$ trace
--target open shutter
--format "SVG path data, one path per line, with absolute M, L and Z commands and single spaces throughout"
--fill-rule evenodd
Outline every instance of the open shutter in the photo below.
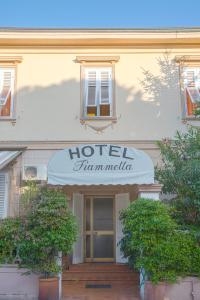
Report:
M 119 216 L 122 209 L 126 209 L 129 206 L 130 202 L 129 193 L 122 193 L 120 194 L 116 194 L 115 199 L 116 218 L 116 262 L 119 263 L 127 263 L 127 259 L 123 257 L 123 255 L 120 250 L 119 242 L 122 238 L 123 237 L 122 226 L 120 219 L 119 221 Z
M 8 69 L 3 69 L 1 70 L 0 71 L 0 116 L 7 117 L 8 117 L 11 115 L 12 111 L 12 93 L 14 78 L 14 70 Z
M 188 116 L 192 116 L 193 114 L 194 109 L 196 109 L 197 105 L 197 103 L 200 103 L 200 68 L 190 68 L 188 67 L 184 69 L 184 83 L 186 99 L 187 113 Z
M 7 175 L 4 173 L 0 173 L 0 219 L 1 219 L 7 216 Z
M 87 69 L 86 72 L 85 88 L 86 94 L 86 113 L 85 111 L 86 116 L 97 116 L 97 73 L 95 69 Z
M 77 193 L 73 193 L 73 212 L 76 217 L 76 218 L 78 225 L 78 237 L 77 241 L 74 246 L 73 251 L 73 264 L 83 263 L 84 259 L 83 250 L 83 218 L 84 202 L 84 198 L 83 194 Z
M 84 112 L 85 116 L 91 117 L 100 116 L 111 116 L 112 114 L 112 68 L 108 67 L 103 68 L 99 67 L 100 68 L 86 68 L 85 71 L 85 110 Z
M 112 73 L 112 69 L 110 68 L 105 69 L 99 70 L 100 91 L 100 116 L 111 116 L 112 114 Z
M 200 102 L 200 93 L 198 88 L 194 87 L 188 87 L 186 88 L 188 93 L 190 97 L 190 99 L 192 103 L 192 104 L 196 104 L 196 103 Z

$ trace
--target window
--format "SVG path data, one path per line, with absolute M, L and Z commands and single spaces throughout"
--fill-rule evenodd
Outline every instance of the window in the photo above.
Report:
M 15 69 L 13 68 L 0 68 L 0 119 L 9 119 L 13 118 L 14 108 L 14 85 Z
M 115 81 L 114 74 L 115 64 L 120 60 L 120 56 L 96 56 L 93 55 L 89 56 L 77 56 L 75 62 L 81 64 L 81 123 L 86 125 L 86 121 L 91 120 L 111 120 L 113 124 L 116 121 L 116 108 L 114 99 L 115 85 Z M 100 132 L 101 128 L 99 127 L 94 127 L 90 127 Z
M 194 115 L 194 111 L 200 103 L 200 66 L 186 66 L 188 67 L 183 67 L 183 81 L 184 91 L 185 105 L 186 117 L 193 117 Z
M 113 77 L 112 79 L 113 67 L 85 67 L 84 65 L 83 70 L 83 118 L 109 118 L 113 117 Z

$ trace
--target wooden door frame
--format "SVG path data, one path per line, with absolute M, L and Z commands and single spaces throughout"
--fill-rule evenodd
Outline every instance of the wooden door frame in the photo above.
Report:
M 84 243 L 83 241 L 84 247 L 84 261 L 87 262 L 115 262 L 116 260 L 116 222 L 115 217 L 116 219 L 115 208 L 115 195 L 101 194 L 103 195 L 96 195 L 92 194 L 90 195 L 86 194 L 88 195 L 84 195 L 84 211 L 83 215 L 84 219 L 83 226 L 84 238 L 83 236 Z M 93 255 L 93 231 L 97 231 L 93 229 L 93 199 L 96 198 L 105 198 L 112 198 L 113 202 L 113 228 L 112 232 L 113 238 L 113 258 L 94 258 Z M 86 230 L 86 199 L 90 198 L 90 222 L 91 230 L 87 231 Z M 89 235 L 91 239 L 90 244 L 90 258 L 86 258 L 86 236 Z M 106 234 L 111 235 L 111 231 L 103 231 L 99 230 L 99 232 Z

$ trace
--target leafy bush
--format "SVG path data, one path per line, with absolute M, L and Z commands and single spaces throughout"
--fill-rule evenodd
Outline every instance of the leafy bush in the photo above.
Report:
M 20 241 L 20 247 L 19 254 L 21 259 L 21 263 L 20 265 L 29 269 L 34 272 L 38 272 L 43 273 L 45 277 L 51 276 L 51 273 L 57 273 L 59 269 L 55 258 L 60 250 L 64 255 L 69 253 L 72 249 L 72 245 L 76 240 L 77 228 L 74 216 L 72 215 L 67 206 L 66 195 L 62 192 L 58 190 L 46 188 L 42 188 L 35 199 L 31 203 L 31 208 L 28 212 L 24 221 L 24 235 Z
M 1 264 L 8 263 L 14 263 L 17 257 L 17 250 L 19 241 L 20 231 L 21 224 L 19 219 L 17 218 L 6 218 L 8 219 L 4 219 L 0 220 L 0 262 Z
M 31 191 L 26 191 L 26 205 L 20 217 L 16 219 L 5 219 L 0 222 L 0 263 L 14 262 L 17 256 L 20 267 L 24 267 L 34 272 L 42 273 L 46 278 L 59 272 L 60 268 L 57 263 L 56 258 L 59 251 L 62 251 L 63 255 L 67 255 L 72 249 L 73 244 L 76 240 L 77 232 L 77 225 L 74 217 L 68 208 L 67 203 L 66 196 L 62 191 L 48 188 L 46 187 L 36 189 L 31 185 Z
M 164 204 L 160 202 L 147 199 L 139 199 L 134 202 L 132 202 L 128 208 L 121 213 L 121 219 L 123 226 L 124 237 L 121 242 L 121 249 L 123 252 L 125 257 L 129 257 L 129 261 L 133 268 L 140 270 L 141 268 L 145 269 L 146 274 L 151 281 L 154 283 L 161 281 L 175 282 L 178 276 L 184 277 L 188 275 L 200 275 L 200 249 L 196 240 L 189 232 L 185 232 L 178 230 L 178 226 L 170 216 L 168 207 Z

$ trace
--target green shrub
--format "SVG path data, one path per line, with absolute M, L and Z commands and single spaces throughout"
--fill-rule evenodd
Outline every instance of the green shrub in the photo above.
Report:
M 62 191 L 45 187 L 36 189 L 32 184 L 31 186 L 31 190 L 26 190 L 25 196 L 25 208 L 19 218 L 15 219 L 9 218 L 0 221 L 0 263 L 12 263 L 16 261 L 18 262 L 20 267 L 24 267 L 30 270 L 30 272 L 35 272 L 40 273 L 47 277 L 51 276 L 59 272 L 61 268 L 58 265 L 56 259 L 59 251 L 62 251 L 63 255 L 69 254 L 72 249 L 73 244 L 76 240 L 77 232 L 77 225 L 74 217 L 68 208 L 66 196 Z
M 139 199 L 134 202 L 125 210 L 121 214 L 121 219 L 123 226 L 124 237 L 121 242 L 121 248 L 126 258 L 127 256 L 132 267 L 138 270 L 145 269 L 146 274 L 151 281 L 155 283 L 162 281 L 174 282 L 179 276 L 184 277 L 188 275 L 200 275 L 200 249 L 196 240 L 189 232 L 185 232 L 178 230 L 178 226 L 169 214 L 169 208 L 161 202 L 147 199 Z
M 76 241 L 77 229 L 75 218 L 68 208 L 65 194 L 59 190 L 51 189 L 45 187 L 40 190 L 38 194 L 31 203 L 31 207 L 24 219 L 24 234 L 20 240 L 20 246 L 19 253 L 21 261 L 20 265 L 29 269 L 34 272 L 42 273 L 46 277 L 51 276 L 51 274 L 57 273 L 60 269 L 57 264 L 55 258 L 60 250 L 65 255 L 69 253 L 72 249 L 73 243 Z
M 16 258 L 17 258 L 17 251 L 19 240 L 21 223 L 19 219 L 17 218 L 6 218 L 8 219 L 4 219 L 0 220 L 0 262 L 1 264 L 8 263 L 14 263 Z

